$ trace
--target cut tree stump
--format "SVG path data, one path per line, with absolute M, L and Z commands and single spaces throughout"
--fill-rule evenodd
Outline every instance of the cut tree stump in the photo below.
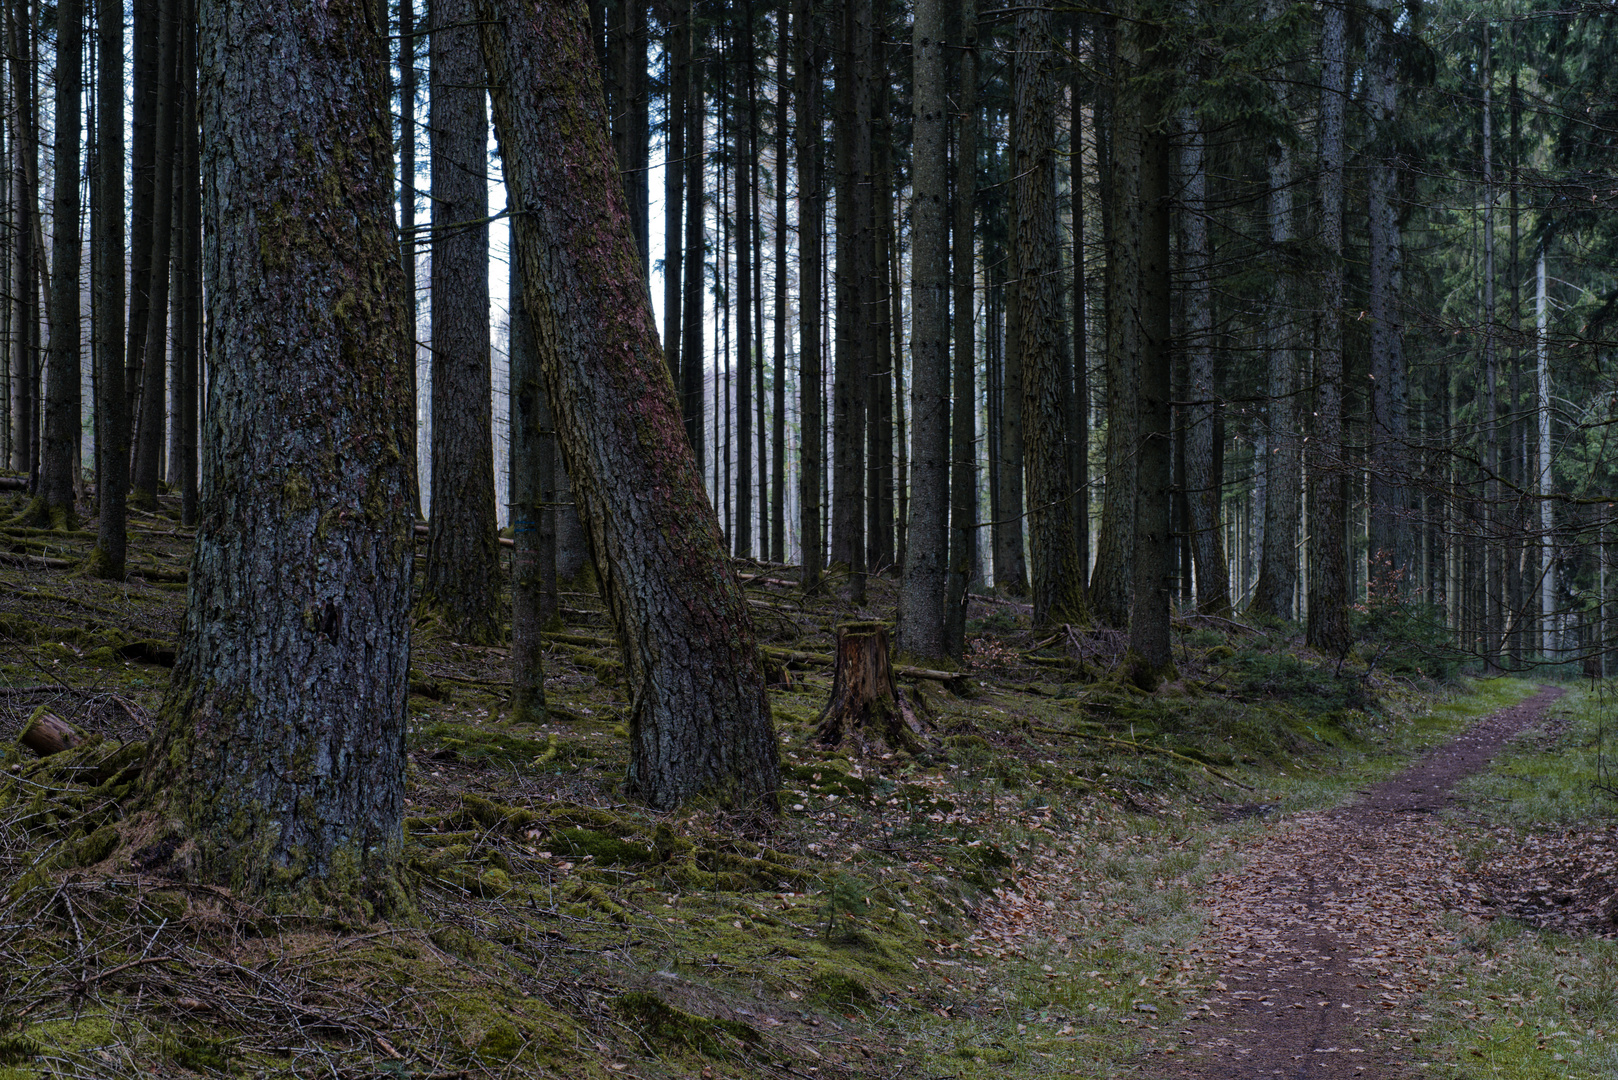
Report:
M 18 739 L 19 743 L 32 751 L 40 757 L 46 757 L 76 747 L 83 741 L 81 736 L 68 724 L 42 706 L 35 711 Z
M 851 743 L 861 754 L 882 748 L 918 752 L 927 746 L 926 729 L 896 681 L 890 660 L 887 627 L 880 623 L 850 623 L 838 628 L 832 695 L 819 719 L 816 738 L 823 746 L 838 747 Z

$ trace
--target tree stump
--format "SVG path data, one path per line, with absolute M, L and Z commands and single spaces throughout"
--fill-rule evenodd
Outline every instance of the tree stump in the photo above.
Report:
M 890 661 L 887 627 L 880 623 L 849 623 L 838 628 L 832 696 L 819 719 L 816 737 L 823 746 L 836 747 L 851 743 L 862 753 L 881 748 L 917 752 L 925 747 L 925 727 L 896 681 Z
M 18 739 L 19 743 L 32 751 L 40 757 L 46 757 L 76 747 L 83 741 L 81 736 L 68 724 L 42 706 L 35 711 Z

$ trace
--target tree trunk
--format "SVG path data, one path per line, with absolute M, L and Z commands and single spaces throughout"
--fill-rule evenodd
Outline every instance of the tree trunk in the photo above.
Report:
M 682 293 L 683 248 L 681 231 L 685 172 L 687 102 L 689 93 L 689 53 L 691 6 L 690 0 L 675 0 L 670 7 L 670 23 L 664 42 L 666 98 L 663 243 L 664 326 L 662 341 L 671 378 L 677 388 L 682 385 L 680 364 L 682 323 L 681 303 Z
M 757 97 L 756 52 L 750 35 L 747 77 L 749 142 L 753 150 L 748 166 L 752 195 L 753 220 L 750 239 L 753 254 L 752 315 L 755 345 L 752 366 L 754 379 L 755 425 L 758 488 L 757 503 L 758 533 L 758 556 L 761 560 L 769 557 L 770 540 L 769 515 L 769 463 L 767 438 L 768 422 L 766 398 L 763 299 L 763 244 L 761 184 Z
M 1293 240 L 1293 173 L 1291 148 L 1285 137 L 1272 137 L 1268 153 L 1267 213 L 1272 274 L 1266 334 L 1267 376 L 1264 462 L 1255 468 L 1263 472 L 1263 504 L 1258 576 L 1248 611 L 1271 619 L 1288 620 L 1294 618 L 1299 566 L 1298 533 L 1301 504 L 1301 411 L 1299 403 L 1298 361 L 1292 317 L 1293 295 L 1292 257 L 1288 250 Z M 1286 116 L 1289 108 L 1290 88 L 1286 77 L 1277 80 L 1273 90 L 1278 114 Z M 1266 16 L 1276 20 L 1284 14 L 1284 0 L 1270 0 Z
M 789 5 L 783 0 L 777 12 L 776 98 L 774 165 L 775 219 L 773 232 L 775 276 L 774 295 L 774 346 L 770 526 L 770 559 L 777 563 L 785 563 L 787 548 L 785 536 L 786 464 L 785 441 L 786 437 L 787 305 L 787 148 L 789 119 L 787 61 L 790 38 Z
M 1554 510 L 1550 496 L 1554 488 L 1549 367 L 1547 264 L 1545 245 L 1542 239 L 1537 252 L 1536 293 L 1536 387 L 1538 430 L 1537 460 L 1538 470 L 1535 487 L 1539 495 L 1540 615 L 1542 657 L 1552 660 L 1558 658 L 1555 637 L 1556 607 L 1555 599 L 1556 581 L 1554 558 Z
M 1120 628 L 1128 625 L 1134 579 L 1138 448 L 1140 433 L 1137 359 L 1143 352 L 1139 290 L 1142 234 L 1141 164 L 1143 136 L 1138 87 L 1130 79 L 1142 59 L 1131 32 L 1115 31 L 1118 42 L 1114 63 L 1119 71 L 1110 111 L 1112 128 L 1108 150 L 1110 173 L 1105 211 L 1108 217 L 1106 301 L 1107 436 L 1104 497 L 1090 592 L 1092 611 L 1099 624 Z M 1135 4 L 1121 5 L 1118 14 L 1120 24 L 1135 9 Z
M 695 11 L 688 7 L 686 23 L 687 36 L 686 155 L 684 258 L 680 395 L 686 433 L 700 472 L 705 461 L 705 321 L 704 286 L 707 254 L 705 224 L 705 164 L 704 65 L 697 55 Z
M 949 275 L 946 212 L 947 186 L 944 0 L 918 0 L 913 24 L 914 120 L 911 285 L 912 289 L 911 458 L 912 491 L 905 563 L 898 601 L 897 636 L 903 652 L 931 659 L 947 656 L 945 607 L 949 544 Z M 969 398 L 960 408 L 970 408 Z
M 18 744 L 28 749 L 39 757 L 46 757 L 74 748 L 83 742 L 82 736 L 69 724 L 42 706 L 33 713 L 17 740 Z
M 887 631 L 882 623 L 850 623 L 838 628 L 832 695 L 818 721 L 816 740 L 827 748 L 852 747 L 857 754 L 876 756 L 888 751 L 918 752 L 925 746 L 925 730 L 895 679 L 890 661 Z
M 32 65 L 27 61 L 33 51 L 33 34 L 27 4 L 7 5 L 11 43 L 10 65 L 13 85 L 11 298 L 13 331 L 10 390 L 12 446 L 11 468 L 29 474 L 30 490 L 35 489 L 37 463 L 38 411 L 35 393 L 39 361 L 36 250 L 38 128 L 33 99 Z
M 748 168 L 754 157 L 753 130 L 744 95 L 734 94 L 732 118 L 735 173 L 736 286 L 735 297 L 737 379 L 736 384 L 737 464 L 735 525 L 732 534 L 733 551 L 737 558 L 752 558 L 754 550 L 753 491 L 753 405 L 751 382 L 754 353 L 753 326 L 753 186 L 748 180 Z M 740 32 L 744 38 L 740 52 L 744 78 L 750 74 L 753 60 L 751 7 L 749 3 Z
M 1333 657 L 1344 654 L 1350 643 L 1347 609 L 1346 513 L 1339 489 L 1343 474 L 1343 235 L 1344 127 L 1346 96 L 1345 0 L 1329 0 L 1324 9 L 1322 88 L 1320 103 L 1320 220 L 1323 261 L 1321 276 L 1320 343 L 1315 385 L 1315 428 L 1310 443 L 1310 579 L 1306 639 L 1311 646 Z
M 186 616 L 158 737 L 143 779 L 144 801 L 187 840 L 186 875 L 259 897 L 264 911 L 389 910 L 404 898 L 391 867 L 402 845 L 412 540 L 403 426 L 409 421 L 405 289 L 397 258 L 385 41 L 367 0 L 326 5 L 265 3 L 202 6 L 200 54 L 214 59 L 201 99 L 209 304 L 207 328 L 212 378 L 203 496 Z
M 823 265 L 822 260 L 824 201 L 821 178 L 821 130 L 822 52 L 813 0 L 794 0 L 795 70 L 796 161 L 798 194 L 799 373 L 800 445 L 799 526 L 803 584 L 806 590 L 818 585 L 823 565 L 821 499 L 824 434 L 821 318 Z
M 1070 190 L 1072 233 L 1072 336 L 1071 353 L 1072 375 L 1069 440 L 1070 471 L 1073 493 L 1073 519 L 1078 551 L 1078 563 L 1083 581 L 1087 582 L 1091 564 L 1090 517 L 1089 411 L 1090 407 L 1087 303 L 1088 295 L 1085 260 L 1085 220 L 1082 93 L 1081 71 L 1076 65 L 1070 83 Z M 1079 29 L 1076 23 L 1072 37 L 1072 53 L 1077 57 L 1080 49 Z
M 432 464 L 429 542 L 421 597 L 423 606 L 439 614 L 452 640 L 489 645 L 502 639 L 496 594 L 501 574 L 493 481 L 488 261 L 487 116 L 473 0 L 432 0 L 430 128 L 432 135 Z
M 1014 205 L 1013 241 L 1018 252 L 1022 407 L 1034 624 L 1087 621 L 1083 572 L 1079 564 L 1072 512 L 1071 480 L 1066 443 L 1068 392 L 1063 382 L 1060 349 L 1065 327 L 1060 304 L 1061 266 L 1056 203 L 1055 122 L 1056 81 L 1051 73 L 1051 56 L 1055 47 L 1049 8 L 1038 5 L 1021 9 L 1016 19 Z
M 1496 200 L 1493 169 L 1492 76 L 1489 29 L 1485 23 L 1481 72 L 1483 81 L 1482 120 L 1484 209 L 1482 226 L 1483 250 L 1483 323 L 1484 345 L 1483 399 L 1480 404 L 1485 482 L 1481 519 L 1484 564 L 1481 583 L 1484 594 L 1483 657 L 1486 672 L 1501 671 L 1503 621 L 1503 533 L 1498 529 L 1501 501 L 1497 382 L 1498 378 L 1495 291 L 1494 209 Z
M 168 319 L 173 232 L 174 196 L 180 164 L 175 151 L 179 129 L 178 102 L 178 63 L 180 24 L 179 0 L 159 0 L 154 150 L 148 302 L 139 408 L 135 421 L 135 446 L 130 499 L 138 506 L 155 507 L 166 433 Z
M 195 526 L 198 520 L 198 447 L 200 368 L 199 355 L 202 329 L 200 133 L 197 122 L 197 105 L 196 0 L 182 0 L 183 8 L 180 50 L 179 138 L 180 160 L 178 203 L 178 251 L 173 288 L 177 326 L 174 351 L 177 372 L 170 476 L 181 497 L 181 524 Z
M 1189 422 L 1185 437 L 1184 480 L 1196 578 L 1197 607 L 1202 613 L 1228 619 L 1232 613 L 1221 511 L 1222 492 L 1214 477 L 1215 447 L 1216 384 L 1213 352 L 1212 271 L 1206 196 L 1205 137 L 1198 122 L 1187 109 L 1182 120 L 1181 176 L 1182 224 L 1181 250 L 1184 261 L 1184 310 L 1190 403 L 1186 410 Z
M 83 12 L 81 0 L 60 0 L 57 6 L 52 274 L 56 286 L 52 292 L 51 333 L 40 487 L 48 525 L 69 529 L 77 528 L 75 466 L 81 433 L 80 259 L 81 255 L 79 201 Z
M 160 30 L 159 25 L 159 0 L 132 0 L 132 61 L 130 67 L 132 79 L 130 160 L 128 302 L 125 384 L 131 443 L 127 450 L 132 455 L 135 422 L 140 398 L 150 301 L 156 149 Z M 133 471 L 133 457 L 126 464 L 126 471 Z
M 511 261 L 511 295 L 516 299 L 510 310 L 509 430 L 511 443 L 510 490 L 513 545 L 512 600 L 512 719 L 523 722 L 542 722 L 546 714 L 542 630 L 557 609 L 556 556 L 553 500 L 554 452 L 549 411 L 544 398 L 543 373 L 526 308 L 523 302 L 522 262 Z
M 836 344 L 833 383 L 833 487 L 831 561 L 849 570 L 848 599 L 863 602 L 866 541 L 864 534 L 866 399 L 866 301 L 870 298 L 865 283 L 872 260 L 865 258 L 865 242 L 870 239 L 866 225 L 872 194 L 869 189 L 871 156 L 870 129 L 871 105 L 863 59 L 871 32 L 871 0 L 843 0 L 835 76 L 838 98 L 836 125 Z
M 860 277 L 865 293 L 860 339 L 865 350 L 866 438 L 867 569 L 884 574 L 894 563 L 894 366 L 897 361 L 892 342 L 893 303 L 891 266 L 894 255 L 891 230 L 893 178 L 891 164 L 889 81 L 884 78 L 874 97 L 870 129 L 871 165 L 870 183 L 861 185 L 861 195 L 868 191 L 869 245 L 861 250 L 870 260 Z M 868 67 L 870 85 L 877 85 L 875 72 L 884 68 L 880 44 L 873 41 Z M 886 28 L 872 35 L 880 39 Z
M 479 13 L 528 313 L 538 343 L 549 402 L 559 430 L 605 597 L 619 634 L 632 691 L 630 793 L 661 810 L 704 794 L 733 805 L 774 807 L 779 778 L 776 743 L 748 606 L 727 559 L 694 457 L 682 436 L 679 411 L 660 350 L 645 288 L 635 275 L 636 257 L 608 144 L 597 69 L 591 64 L 584 4 L 481 0 Z M 576 260 L 578 251 L 600 251 L 600 259 Z
M 1163 93 L 1154 84 L 1135 97 L 1144 134 L 1140 143 L 1139 190 L 1141 221 L 1138 299 L 1141 329 L 1139 431 L 1133 590 L 1126 664 L 1134 684 L 1152 690 L 1162 679 L 1175 677 L 1171 649 L 1172 538 L 1170 534 L 1171 470 L 1170 392 L 1172 357 L 1170 302 L 1170 180 L 1173 173 L 1171 140 L 1163 110 Z M 1145 60 L 1147 79 L 1167 75 L 1157 28 L 1137 20 L 1127 32 L 1140 41 L 1137 54 Z
M 412 410 L 409 422 L 403 434 L 408 446 L 409 482 L 414 515 L 421 516 L 417 415 L 419 411 L 418 360 L 419 342 L 417 300 L 417 187 L 415 103 L 417 93 L 418 27 L 414 0 L 398 0 L 398 51 L 400 138 L 399 160 L 400 254 L 407 290 L 404 312 L 411 352 L 409 369 Z
M 966 614 L 978 543 L 978 517 L 975 364 L 975 216 L 978 125 L 977 90 L 977 29 L 976 0 L 960 0 L 961 37 L 957 86 L 959 108 L 956 151 L 956 178 L 953 193 L 953 253 L 954 351 L 952 377 L 954 393 L 951 445 L 950 561 L 946 597 L 944 654 L 958 660 L 964 655 Z
M 125 388 L 124 319 L 125 297 L 124 262 L 124 45 L 122 0 L 97 0 L 97 115 L 95 169 L 91 180 L 97 187 L 98 235 L 102 242 L 91 249 L 96 330 L 98 405 L 96 416 L 98 457 L 97 489 L 98 533 L 86 570 L 94 576 L 121 581 L 125 574 L 127 535 L 126 502 L 130 437 L 128 403 Z

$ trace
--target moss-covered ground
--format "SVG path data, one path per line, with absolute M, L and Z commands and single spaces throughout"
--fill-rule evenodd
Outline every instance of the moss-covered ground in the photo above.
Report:
M 1196 965 L 1171 959 L 1196 946 L 1202 883 L 1238 858 L 1241 840 L 1284 810 L 1328 804 L 1521 688 L 1433 682 L 1447 658 L 1373 643 L 1337 659 L 1310 655 L 1293 629 L 1191 619 L 1175 624 L 1177 681 L 1148 696 L 1114 679 L 1122 637 L 1078 627 L 1033 631 L 1026 606 L 996 595 L 973 600 L 967 663 L 955 681 L 901 675 L 900 683 L 931 727 L 926 749 L 854 756 L 815 745 L 815 723 L 830 694 L 832 641 L 839 622 L 891 618 L 894 582 L 873 577 L 868 606 L 850 608 L 830 588 L 805 596 L 791 567 L 741 565 L 770 666 L 791 676 L 770 692 L 784 760 L 783 815 L 773 820 L 701 809 L 659 816 L 624 802 L 627 691 L 602 607 L 586 583 L 562 595 L 563 623 L 547 651 L 547 722 L 511 722 L 507 653 L 448 642 L 424 623 L 413 648 L 407 859 L 417 913 L 390 925 L 265 916 L 245 897 L 164 877 L 160 836 L 131 839 L 121 800 L 166 684 L 180 619 L 188 538 L 167 498 L 153 514 L 133 513 L 131 580 L 113 585 L 75 573 L 94 542 L 91 533 L 0 527 L 0 803 L 0 1080 L 45 1076 L 434 1078 L 475 1077 L 997 1077 L 1145 1075 L 1142 1054 L 1200 1008 Z M 69 755 L 40 761 L 10 744 L 33 711 L 44 706 L 94 737 Z

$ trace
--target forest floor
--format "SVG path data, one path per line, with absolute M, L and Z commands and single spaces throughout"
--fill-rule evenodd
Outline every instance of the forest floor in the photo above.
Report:
M 37 708 L 48 708 L 92 737 L 82 748 L 41 761 L 13 746 L 0 757 L 0 1077 L 330 1077 L 347 1080 L 525 1077 L 998 1077 L 1612 1077 L 1618 1070 L 1618 806 L 1608 768 L 1613 702 L 1607 685 L 1437 678 L 1452 666 L 1409 612 L 1364 612 L 1365 640 L 1343 658 L 1311 655 L 1292 628 L 1190 618 L 1175 622 L 1177 681 L 1147 696 L 1112 678 L 1122 636 L 1075 627 L 1032 631 L 1026 607 L 998 595 L 973 599 L 967 663 L 955 679 L 900 678 L 931 726 L 925 751 L 854 755 L 815 743 L 837 624 L 892 615 L 894 581 L 872 577 L 867 604 L 848 605 L 829 587 L 806 597 L 790 566 L 741 565 L 766 656 L 792 676 L 771 692 L 785 772 L 783 814 L 772 820 L 700 810 L 660 816 L 623 802 L 625 687 L 602 607 L 586 581 L 563 596 L 565 627 L 549 636 L 546 724 L 512 724 L 505 650 L 459 645 L 420 624 L 411 669 L 408 858 L 418 913 L 396 923 L 270 917 L 227 891 L 166 878 L 114 843 L 121 798 L 161 700 L 181 616 L 189 535 L 169 504 L 133 520 L 131 581 L 115 585 L 75 575 L 93 536 L 0 526 L 0 738 L 7 747 Z

